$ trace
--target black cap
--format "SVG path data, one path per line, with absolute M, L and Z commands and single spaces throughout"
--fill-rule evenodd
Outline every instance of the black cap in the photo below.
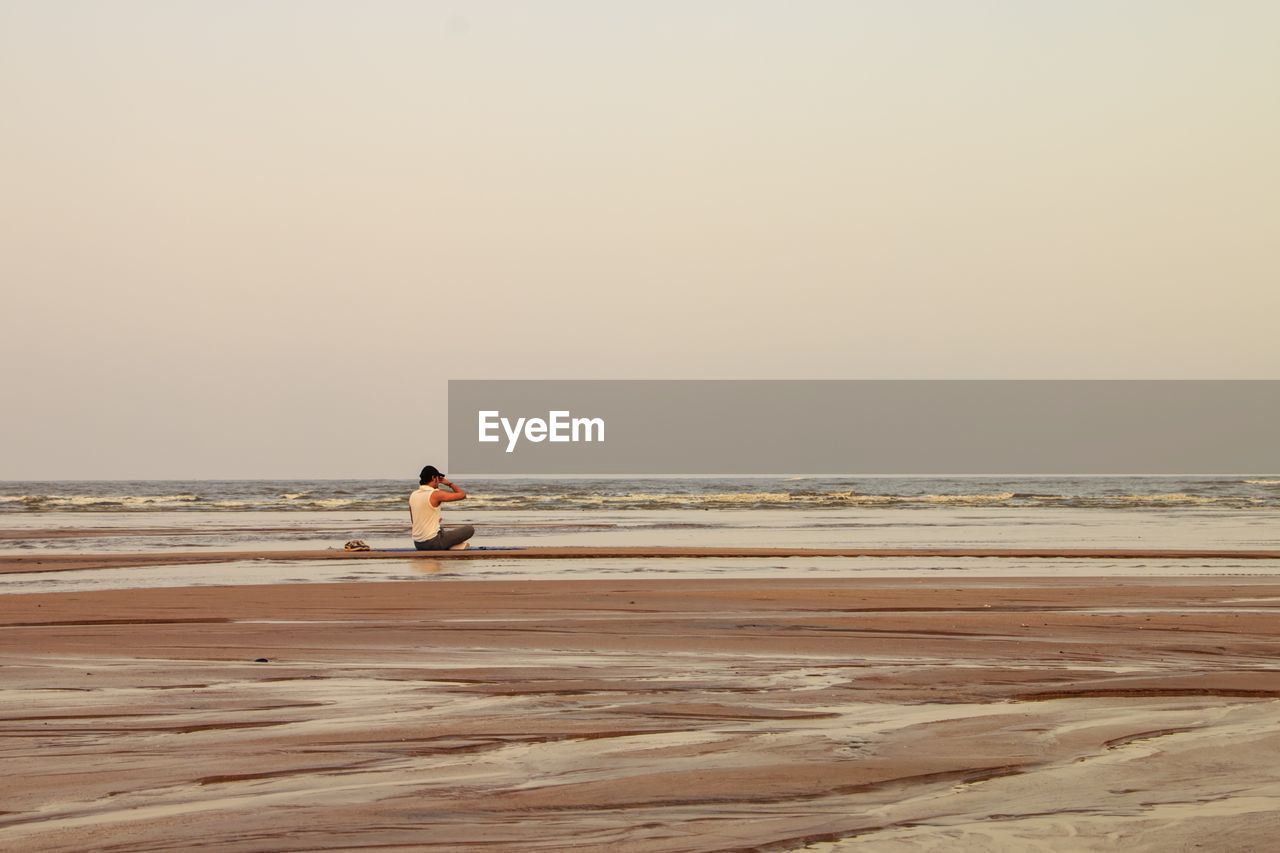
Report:
M 437 477 L 442 478 L 446 475 L 433 465 L 427 465 L 421 470 L 420 477 L 420 484 L 426 484 L 432 479 Z

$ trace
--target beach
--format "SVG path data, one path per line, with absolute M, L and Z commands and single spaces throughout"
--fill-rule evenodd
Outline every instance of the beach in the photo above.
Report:
M 1270 759 L 1280 745 L 1279 582 L 1128 583 L 970 579 L 941 587 L 917 581 L 564 581 L 275 585 L 0 597 L 6 777 L 0 844 L 11 849 L 203 847 L 232 850 L 340 848 L 728 850 L 834 848 L 854 840 L 884 849 L 998 848 L 1119 849 L 1140 838 L 1147 848 L 1258 849 L 1275 830 L 1280 787 Z
M 0 853 L 269 853 L 328 850 L 448 853 L 1237 853 L 1280 849 L 1280 296 L 1276 225 L 1280 3 L 433 3 L 9 0 L 0 3 L 0 225 L 5 413 L 0 419 Z
M 1225 513 L 1185 507 L 1154 512 L 969 507 L 916 510 L 645 511 L 456 513 L 492 551 L 409 555 L 390 513 L 31 513 L 0 515 L 0 759 L 0 848 L 30 850 L 136 849 L 741 850 L 1260 850 L 1280 826 L 1280 779 L 1272 767 L 1280 736 L 1280 556 L 1271 507 Z M 355 532 L 389 550 L 347 555 L 336 538 Z

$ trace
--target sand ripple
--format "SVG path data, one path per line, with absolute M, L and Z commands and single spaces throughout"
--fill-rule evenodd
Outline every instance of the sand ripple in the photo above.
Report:
M 0 848 L 31 850 L 208 846 L 223 851 L 355 846 L 453 850 L 842 850 L 873 841 L 875 850 L 1030 849 L 1256 849 L 1275 832 L 1280 790 L 1272 759 L 1280 745 L 1277 584 L 1156 584 L 948 579 L 946 588 L 920 581 L 830 580 L 613 581 L 279 586 L 117 591 L 0 597 L 0 759 Z

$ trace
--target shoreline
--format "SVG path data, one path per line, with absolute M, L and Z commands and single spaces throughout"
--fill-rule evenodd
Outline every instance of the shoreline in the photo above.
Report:
M 553 546 L 537 547 L 422 552 L 407 550 L 344 551 L 339 549 L 207 551 L 160 551 L 129 553 L 54 554 L 44 553 L 0 555 L 0 574 L 80 571 L 92 569 L 205 564 L 256 560 L 289 561 L 412 559 L 452 560 L 569 559 L 579 560 L 631 558 L 869 558 L 886 557 L 1024 559 L 1150 559 L 1183 560 L 1203 559 L 1269 560 L 1280 559 L 1280 550 L 1258 549 L 1056 548 L 806 548 L 723 547 Z

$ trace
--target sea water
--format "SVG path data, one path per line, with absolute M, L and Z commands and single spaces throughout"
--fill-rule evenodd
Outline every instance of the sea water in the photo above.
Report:
M 917 477 L 717 479 L 476 479 L 464 481 L 470 498 L 445 508 L 446 523 L 475 524 L 477 546 L 644 546 L 1012 548 L 1280 549 L 1280 476 L 1251 475 L 1213 478 L 1096 477 L 1078 478 Z M 356 537 L 376 548 L 409 548 L 407 496 L 418 484 L 411 480 L 257 480 L 207 481 L 0 482 L 0 553 L 91 553 L 111 551 L 214 550 L 267 551 L 336 548 Z M 424 569 L 414 561 L 351 565 L 258 564 L 252 572 L 189 566 L 175 572 L 172 583 L 290 580 L 365 580 L 538 577 L 786 575 L 958 573 L 1098 575 L 1275 574 L 1275 561 L 979 560 L 924 558 L 855 558 L 812 560 L 499 560 Z M 117 574 L 160 581 L 156 570 L 131 569 L 96 575 L 100 584 Z M 62 539 L 46 531 L 87 529 L 93 533 Z M 0 587 L 17 592 L 15 576 Z M 67 585 L 74 575 L 58 573 Z
M 517 510 L 533 512 L 572 510 L 862 509 L 867 508 L 926 509 L 948 506 L 1031 509 L 1082 508 L 1138 511 L 1163 508 L 1280 509 L 1280 474 L 1231 477 L 1005 477 L 725 478 L 585 479 L 468 479 L 468 511 Z M 292 480 L 0 481 L 0 514 L 53 512 L 130 513 L 173 512 L 316 512 L 402 510 L 416 480 L 361 480 Z

